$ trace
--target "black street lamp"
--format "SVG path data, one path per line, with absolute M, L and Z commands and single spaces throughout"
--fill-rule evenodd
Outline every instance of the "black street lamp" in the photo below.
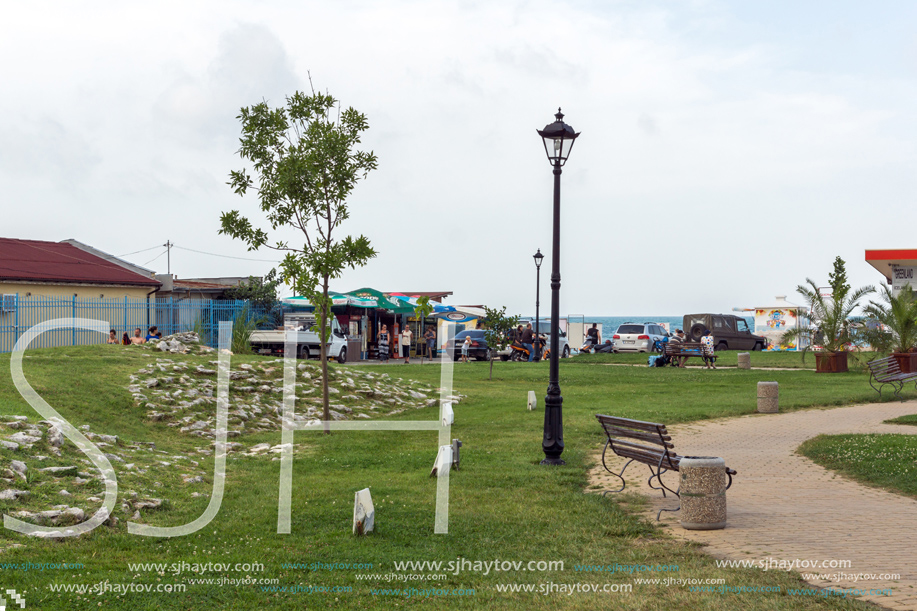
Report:
M 535 342 L 534 346 L 535 352 L 535 360 L 540 362 L 541 354 L 539 338 L 540 338 L 539 325 L 540 315 L 539 317 L 540 296 L 540 268 L 544 257 L 541 253 L 539 248 L 533 257 L 535 261 L 536 269 L 536 311 L 535 334 Z
M 544 465 L 564 465 L 565 461 L 560 458 L 564 449 L 562 415 L 562 398 L 559 383 L 559 310 L 560 268 L 560 179 L 562 168 L 570 154 L 574 141 L 580 134 L 575 132 L 573 128 L 562 121 L 564 116 L 560 109 L 555 115 L 556 121 L 538 132 L 543 140 L 547 156 L 554 169 L 553 214 L 553 242 L 551 283 L 552 295 L 550 340 L 551 352 L 550 356 L 549 383 L 545 400 L 545 412 L 543 442 L 543 450 L 545 457 L 540 463 Z

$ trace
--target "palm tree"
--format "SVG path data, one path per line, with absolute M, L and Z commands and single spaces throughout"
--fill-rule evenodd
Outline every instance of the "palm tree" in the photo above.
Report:
M 864 297 L 874 291 L 873 287 L 861 287 L 851 293 L 849 287 L 844 286 L 834 292 L 831 297 L 824 297 L 813 280 L 806 278 L 807 285 L 797 285 L 797 291 L 808 303 L 809 309 L 807 323 L 784 333 L 780 340 L 784 344 L 796 340 L 807 344 L 803 349 L 803 358 L 812 345 L 816 344 L 816 337 L 826 352 L 833 353 L 843 352 L 847 344 L 851 343 L 853 339 L 849 318 Z
M 863 336 L 873 348 L 884 352 L 907 353 L 917 345 L 917 302 L 909 285 L 905 286 L 896 296 L 887 286 L 883 285 L 881 296 L 885 303 L 879 303 L 872 301 L 864 308 L 864 312 L 869 319 L 879 324 L 863 331 Z

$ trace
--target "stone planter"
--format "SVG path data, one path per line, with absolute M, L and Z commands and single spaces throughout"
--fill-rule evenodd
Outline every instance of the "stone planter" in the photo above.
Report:
M 892 353 L 892 356 L 895 358 L 902 373 L 917 373 L 917 353 Z
M 848 371 L 848 352 L 820 352 L 816 354 L 816 373 L 839 373 Z

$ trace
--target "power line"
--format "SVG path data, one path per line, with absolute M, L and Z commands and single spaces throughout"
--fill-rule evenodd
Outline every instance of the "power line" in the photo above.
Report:
M 149 261 L 143 264 L 143 266 L 147 265 L 152 262 L 156 260 L 165 254 L 166 254 L 167 250 L 164 250 L 164 251 Z
M 175 248 L 192 252 L 213 256 L 230 259 L 249 261 L 280 263 L 276 260 L 270 260 L 247 258 L 230 256 L 213 253 L 206 252 L 183 247 L 177 246 L 173 244 L 171 248 Z
M 156 246 L 141 250 L 133 252 L 120 255 L 117 255 L 117 257 L 123 257 L 148 251 L 161 247 L 161 245 L 157 245 L 159 246 Z

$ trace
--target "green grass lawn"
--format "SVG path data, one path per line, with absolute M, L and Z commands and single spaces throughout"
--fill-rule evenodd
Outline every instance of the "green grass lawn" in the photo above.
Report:
M 887 420 L 884 422 L 891 424 L 897 424 L 910 425 L 917 426 L 917 414 L 913 414 L 909 415 L 903 416 L 893 419 Z
M 820 435 L 800 445 L 799 452 L 826 468 L 831 469 L 865 484 L 879 487 L 917 498 L 917 436 L 902 434 L 851 434 L 847 435 Z M 915 416 L 907 416 L 913 420 Z
M 211 491 L 213 460 L 196 452 L 211 442 L 179 434 L 164 423 L 150 421 L 125 388 L 130 375 L 152 359 L 139 349 L 99 346 L 31 351 L 25 361 L 25 374 L 41 396 L 75 426 L 89 425 L 92 431 L 119 436 L 119 451 L 136 442 L 156 442 L 155 450 L 136 453 L 149 466 L 144 474 L 115 463 L 119 481 L 118 526 L 104 526 L 77 540 L 34 540 L 6 530 L 0 536 L 0 563 L 84 563 L 80 570 L 2 570 L 5 586 L 26 594 L 29 609 L 362 609 L 423 608 L 492 609 L 671 609 L 724 611 L 734 609 L 868 609 L 857 601 L 788 596 L 786 589 L 803 585 L 795 574 L 719 568 L 699 547 L 671 539 L 635 512 L 632 497 L 608 498 L 586 493 L 587 472 L 604 440 L 593 414 L 600 413 L 672 423 L 751 413 L 755 409 L 757 381 L 778 380 L 783 410 L 879 401 L 861 372 L 820 377 L 808 370 L 741 371 L 733 368 L 715 371 L 606 366 L 621 355 L 577 358 L 562 362 L 561 383 L 564 400 L 565 468 L 540 467 L 543 412 L 525 410 L 527 390 L 535 390 L 541 403 L 547 383 L 548 363 L 495 363 L 493 381 L 488 381 L 488 363 L 456 364 L 454 387 L 468 397 L 456 406 L 452 437 L 463 440 L 461 469 L 450 474 L 449 535 L 433 535 L 436 480 L 428 478 L 437 447 L 436 432 L 341 432 L 330 435 L 297 432 L 291 535 L 276 535 L 279 461 L 229 454 L 225 497 L 218 516 L 202 530 L 185 537 L 158 539 L 127 534 L 121 503 L 132 493 L 168 499 L 162 508 L 143 514 L 143 522 L 166 527 L 190 522 L 205 510 Z M 577 565 L 678 565 L 678 572 L 637 576 L 725 580 L 726 585 L 780 587 L 784 593 L 725 594 L 689 591 L 687 587 L 633 584 L 634 574 L 577 571 Z M 443 580 L 398 582 L 386 576 L 429 571 L 396 571 L 393 563 L 404 561 L 564 561 L 563 571 L 442 571 Z M 184 573 L 130 569 L 129 563 L 183 563 L 263 563 L 263 571 Z M 370 486 L 376 506 L 376 532 L 362 539 L 351 536 L 353 492 Z M 39 419 L 14 389 L 9 377 L 9 355 L 0 355 L 0 415 L 28 415 L 33 423 Z M 25 501 L 0 501 L 4 514 L 38 503 L 40 510 L 64 502 L 51 494 L 60 483 L 45 474 L 28 483 L 34 495 Z M 334 592 L 271 592 L 256 584 L 188 584 L 185 579 L 246 579 L 277 579 L 280 586 L 351 588 Z M 439 386 L 439 366 L 399 365 L 362 367 Z M 630 593 L 538 594 L 548 583 L 596 587 L 634 585 Z M 114 593 L 111 584 L 187 584 L 185 593 Z M 173 465 L 193 458 L 206 475 L 201 483 L 182 483 Z M 109 580 L 102 595 L 52 592 L 49 584 L 99 584 Z M 284 568 L 283 563 L 316 563 L 372 563 L 368 570 Z M 383 589 L 475 590 L 467 596 L 392 595 Z M 280 431 L 230 439 L 248 446 L 263 442 L 280 444 Z M 432 407 L 400 414 L 392 418 L 434 420 L 438 412 Z M 1 451 L 5 460 L 49 453 L 44 445 L 29 451 Z M 44 464 L 72 463 L 82 458 L 71 449 Z M 498 588 L 514 584 L 535 587 L 536 593 L 501 592 Z M 263 362 L 262 356 L 233 357 L 233 364 Z M 177 356 L 202 364 L 214 358 Z M 383 576 L 367 581 L 356 578 L 359 573 Z M 16 431 L 0 429 L 0 439 Z

